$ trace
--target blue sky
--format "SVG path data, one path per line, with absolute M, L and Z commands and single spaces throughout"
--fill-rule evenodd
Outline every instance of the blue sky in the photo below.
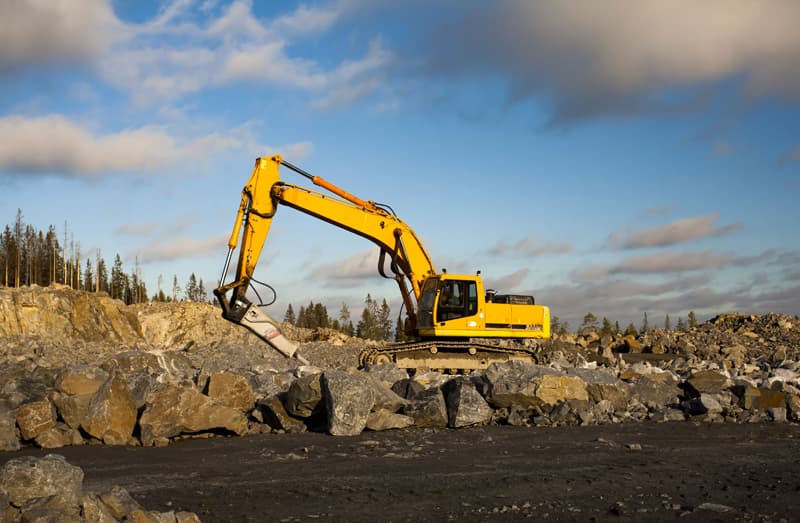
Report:
M 361 197 L 387 203 L 422 237 L 438 268 L 470 273 L 480 269 L 488 284 L 504 292 L 530 293 L 576 327 L 586 312 L 638 325 L 645 311 L 653 324 L 696 311 L 701 318 L 724 311 L 800 313 L 800 74 L 800 35 L 795 28 L 800 6 L 792 0 L 680 2 L 620 0 L 593 3 L 348 0 L 326 2 L 34 0 L 6 0 L 0 7 L 0 213 L 9 224 L 21 207 L 26 222 L 42 229 L 53 223 L 63 235 L 64 222 L 80 245 L 82 258 L 121 255 L 129 271 L 138 259 L 151 293 L 177 276 L 182 285 L 193 272 L 212 288 L 219 277 L 241 189 L 256 157 L 275 153 Z M 377 250 L 366 241 L 286 208 L 279 211 L 256 275 L 279 292 L 273 313 L 281 318 L 288 303 L 324 302 L 333 315 L 345 301 L 356 316 L 368 292 L 400 309 L 395 284 L 376 275 Z M 305 182 L 286 170 L 286 181 Z

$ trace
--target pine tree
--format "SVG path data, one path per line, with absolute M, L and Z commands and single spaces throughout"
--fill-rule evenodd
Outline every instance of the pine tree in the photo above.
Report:
M 570 332 L 570 325 L 568 321 L 565 321 L 561 323 L 558 334 L 562 335 L 566 334 Z
M 292 304 L 290 303 L 288 306 L 284 316 L 284 320 L 283 321 L 290 324 L 295 325 L 297 320 L 295 314 Z
M 197 279 L 195 273 L 191 273 L 189 277 L 186 286 L 185 293 L 187 301 L 197 301 Z
M 593 313 L 589 312 L 584 316 L 582 325 L 579 330 L 579 334 L 585 334 L 591 332 L 596 332 L 597 328 L 597 318 Z
M 666 314 L 664 323 L 664 327 L 666 331 L 670 331 L 671 329 L 671 324 L 669 314 Z
M 642 325 L 640 331 L 642 334 L 646 333 L 649 329 L 648 317 L 647 312 L 644 312 Z
M 682 332 L 686 330 L 686 326 L 682 317 L 679 316 L 676 326 L 676 330 L 680 332 Z
M 197 301 L 204 302 L 208 301 L 207 300 L 207 292 L 205 288 L 204 283 L 202 278 L 200 278 L 199 281 L 197 289 Z
M 693 328 L 697 326 L 697 322 L 696 317 L 694 311 L 690 311 L 688 315 L 688 326 L 689 328 Z
M 362 312 L 361 318 L 356 327 L 356 336 L 367 339 L 381 339 L 382 334 L 378 318 L 379 314 L 377 302 L 372 299 L 369 293 L 365 300 L 365 306 Z
M 633 323 L 634 322 L 630 322 L 626 328 L 623 333 L 624 336 L 637 336 L 637 331 Z
M 620 334 L 621 330 L 620 329 L 619 321 L 615 321 L 614 325 L 613 334 L 616 335 Z
M 127 276 L 124 274 L 122 261 L 118 253 L 116 255 L 114 263 L 111 273 L 111 298 L 116 299 L 124 299 L 124 295 L 126 284 L 125 280 Z
M 86 290 L 93 292 L 95 289 L 95 284 L 92 266 L 90 259 L 86 258 L 86 266 L 84 272 L 84 281 Z
M 557 316 L 552 316 L 551 319 L 551 323 L 550 330 L 551 328 L 551 333 L 559 334 L 560 328 L 561 327 L 559 317 Z
M 613 327 L 611 323 L 607 318 L 608 317 L 603 317 L 602 322 L 602 324 L 599 335 L 604 336 L 610 335 L 609 336 L 613 333 Z
M 178 294 L 181 290 L 181 288 L 178 283 L 177 275 L 174 275 L 173 279 L 172 294 L 172 300 L 173 302 L 177 301 L 178 295 Z
M 392 340 L 392 322 L 390 317 L 391 313 L 390 308 L 385 298 L 384 297 L 378 312 L 378 324 L 380 335 L 382 340 Z
M 395 342 L 405 342 L 407 339 L 404 329 L 404 322 L 402 316 L 398 315 L 396 324 L 395 328 L 394 339 Z

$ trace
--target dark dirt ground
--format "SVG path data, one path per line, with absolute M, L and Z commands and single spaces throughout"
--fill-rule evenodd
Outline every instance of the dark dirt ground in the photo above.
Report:
M 164 448 L 81 446 L 55 450 L 85 471 L 84 489 L 99 491 L 121 484 L 148 510 L 186 510 L 196 512 L 203 521 L 449 521 L 544 519 L 566 521 L 800 521 L 800 426 L 784 424 L 653 423 L 547 428 L 482 427 L 473 429 L 366 432 L 354 437 L 337 437 L 316 433 L 185 440 Z M 0 463 L 22 455 L 43 456 L 52 450 L 27 449 L 0 454 Z

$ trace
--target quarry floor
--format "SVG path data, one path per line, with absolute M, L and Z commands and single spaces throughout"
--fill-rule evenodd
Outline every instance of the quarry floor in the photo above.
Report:
M 568 521 L 800 521 L 800 426 L 785 424 L 704 424 L 688 422 L 647 423 L 580 427 L 526 428 L 495 426 L 468 429 L 365 432 L 355 437 L 337 437 L 316 433 L 190 439 L 162 448 L 83 446 L 52 450 L 34 449 L 0 453 L 0 464 L 19 455 L 61 454 L 85 471 L 84 490 L 102 491 L 119 484 L 149 510 L 186 510 L 196 512 L 204 522 L 229 521 L 516 521 L 521 519 Z

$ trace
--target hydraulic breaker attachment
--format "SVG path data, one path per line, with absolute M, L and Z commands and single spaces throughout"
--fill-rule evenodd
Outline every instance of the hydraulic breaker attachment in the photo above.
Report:
M 301 364 L 308 364 L 307 360 L 297 353 L 298 345 L 287 338 L 282 334 L 279 327 L 279 323 L 270 316 L 260 307 L 251 303 L 238 323 L 249 329 L 275 349 L 289 358 L 295 357 Z
M 222 316 L 229 321 L 244 326 L 276 350 L 288 358 L 294 358 L 304 365 L 308 364 L 307 360 L 297 353 L 298 345 L 284 336 L 279 327 L 280 323 L 265 312 L 263 308 L 243 298 L 236 298 L 237 292 L 243 287 L 239 286 L 233 293 L 232 303 L 229 303 L 225 293 L 227 289 L 223 287 L 213 290 L 222 308 Z M 232 284 L 229 288 L 238 284 Z

